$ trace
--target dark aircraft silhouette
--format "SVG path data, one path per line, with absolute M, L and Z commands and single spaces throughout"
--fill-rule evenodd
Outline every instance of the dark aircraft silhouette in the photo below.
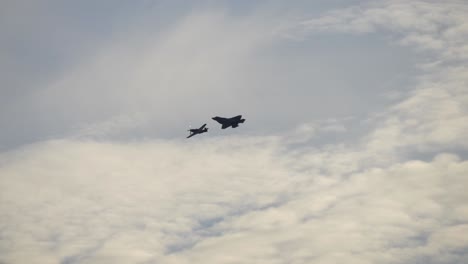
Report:
M 189 129 L 190 135 L 186 138 L 189 138 L 195 135 L 207 132 L 208 130 L 208 128 L 205 128 L 206 124 L 205 124 L 200 127 L 201 128 L 195 129 Z
M 229 127 L 235 128 L 239 126 L 239 123 L 244 123 L 245 119 L 242 119 L 242 115 L 239 115 L 231 118 L 227 118 L 219 117 L 218 116 L 211 118 L 216 121 L 222 125 L 221 129 L 225 129 Z

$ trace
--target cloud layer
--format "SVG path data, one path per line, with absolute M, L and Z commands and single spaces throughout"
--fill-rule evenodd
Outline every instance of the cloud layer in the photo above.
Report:
M 261 23 L 253 17 L 234 23 L 225 16 L 198 12 L 177 24 L 175 29 L 162 34 L 164 41 L 150 37 L 142 44 L 152 48 L 130 51 L 134 43 L 121 42 L 121 46 L 100 54 L 91 63 L 70 73 L 33 96 L 50 109 L 62 109 L 62 105 L 75 105 L 76 113 L 65 114 L 89 122 L 97 112 L 102 117 L 59 140 L 48 140 L 0 153 L 0 262 L 11 263 L 135 263 L 459 263 L 468 258 L 468 208 L 465 188 L 468 184 L 467 138 L 468 130 L 468 87 L 466 47 L 466 5 L 456 2 L 444 4 L 422 1 L 384 1 L 333 11 L 280 30 L 272 21 Z M 250 53 L 276 37 L 296 35 L 296 42 L 322 34 L 356 34 L 362 36 L 372 33 L 387 34 L 393 43 L 407 45 L 426 58 L 418 63 L 419 73 L 405 91 L 397 90 L 393 105 L 369 116 L 364 120 L 340 118 L 302 124 L 295 129 L 268 136 L 226 136 L 198 137 L 191 141 L 160 139 L 109 140 L 109 134 L 148 125 L 149 115 L 164 114 L 176 97 L 201 93 L 214 94 L 229 101 L 239 91 L 230 86 L 237 84 L 233 70 L 242 68 Z M 336 140 L 351 130 L 349 123 L 364 122 L 368 131 L 360 131 L 353 142 Z M 150 101 L 162 91 L 154 92 L 148 84 L 156 84 L 167 89 L 168 98 L 160 98 L 156 106 Z M 118 77 L 114 79 L 103 78 L 104 65 L 115 65 L 110 71 Z M 215 48 L 205 46 L 204 39 L 220 35 Z M 121 60 L 139 68 L 128 73 Z M 103 104 L 100 100 L 112 91 L 118 93 Z M 226 111 L 235 111 L 235 103 L 224 105 Z M 217 60 L 227 60 L 232 62 L 217 68 Z M 186 111 L 195 107 L 201 102 L 188 102 Z M 208 115 L 209 110 L 203 109 L 191 116 Z M 178 90 L 193 83 L 194 90 Z M 85 118 L 82 109 L 88 109 L 91 119 Z M 127 95 L 126 86 L 137 87 Z M 153 69 L 164 78 L 152 76 Z M 94 87 L 108 87 L 93 91 Z M 198 76 L 215 76 L 208 79 Z
M 9 263 L 23 263 L 33 259 L 42 263 L 110 263 L 114 262 L 197 263 L 249 263 L 336 263 L 346 260 L 350 263 L 405 263 L 409 262 L 456 263 L 467 256 L 464 250 L 468 244 L 463 235 L 467 230 L 468 208 L 465 202 L 468 197 L 463 187 L 467 184 L 468 163 L 453 154 L 440 154 L 427 162 L 412 160 L 378 165 L 360 152 L 369 151 L 335 147 L 302 153 L 285 151 L 282 138 L 226 138 L 190 144 L 179 142 L 146 142 L 121 144 L 72 141 L 55 141 L 41 144 L 8 154 L 2 161 L 0 185 L 2 189 L 2 261 Z

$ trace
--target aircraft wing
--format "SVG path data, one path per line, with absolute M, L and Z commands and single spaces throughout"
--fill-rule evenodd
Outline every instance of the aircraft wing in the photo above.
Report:
M 223 124 L 227 122 L 228 120 L 227 118 L 219 117 L 213 117 L 215 118 L 211 118 L 221 124 Z
M 206 128 L 204 127 L 208 124 L 205 124 L 203 125 L 198 129 L 202 130 L 204 128 Z
M 190 134 L 187 138 L 189 138 L 197 134 L 195 133 Z

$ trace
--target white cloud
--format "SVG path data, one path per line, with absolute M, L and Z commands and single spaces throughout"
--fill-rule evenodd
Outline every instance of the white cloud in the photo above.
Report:
M 43 263 L 349 263 L 459 263 L 467 257 L 468 242 L 463 234 L 467 231 L 468 212 L 466 191 L 468 163 L 457 151 L 467 151 L 468 117 L 467 77 L 463 54 L 465 39 L 459 35 L 465 30 L 464 5 L 423 2 L 387 1 L 328 13 L 322 18 L 306 21 L 301 27 L 309 33 L 313 31 L 366 33 L 387 30 L 396 33 L 401 42 L 431 55 L 431 61 L 425 62 L 412 90 L 398 103 L 374 117 L 372 130 L 350 144 L 337 143 L 320 146 L 300 145 L 321 133 L 347 133 L 346 121 L 336 119 L 301 125 L 293 132 L 267 137 L 236 136 L 203 138 L 189 141 L 169 140 L 142 140 L 134 142 L 122 142 L 69 139 L 42 142 L 0 154 L 0 263 L 28 263 L 32 260 Z M 47 107 L 61 109 L 58 105 L 71 105 L 80 110 L 89 109 L 91 113 L 101 113 L 103 121 L 123 105 L 129 107 L 114 119 L 86 127 L 78 135 L 107 135 L 113 130 L 123 130 L 144 124 L 146 118 L 128 118 L 129 109 L 146 109 L 156 115 L 161 104 L 168 109 L 173 101 L 158 97 L 156 106 L 152 100 L 162 91 L 172 97 L 202 92 L 220 96 L 231 88 L 218 90 L 218 82 L 235 79 L 231 72 L 244 64 L 238 60 L 263 42 L 262 28 L 248 23 L 233 23 L 222 16 L 202 13 L 188 18 L 164 34 L 164 40 L 150 40 L 141 44 L 146 49 L 131 51 L 125 42 L 100 56 L 39 94 Z M 430 158 L 424 161 L 402 155 L 413 152 L 429 153 Z M 129 72 L 119 63 L 124 61 L 139 68 Z M 103 78 L 106 69 L 117 75 L 115 79 Z M 118 94 L 102 104 L 101 99 L 111 92 Z M 196 84 L 197 90 L 181 90 L 189 84 Z M 217 64 L 219 59 L 233 62 L 221 67 Z M 207 39 L 220 45 L 206 47 Z M 138 87 L 129 94 L 125 86 Z M 159 85 L 159 91 L 151 90 L 153 83 Z M 201 102 L 193 102 L 186 109 L 191 109 Z M 95 84 L 104 88 L 94 91 Z M 153 70 L 163 77 L 153 76 Z M 184 78 L 177 78 L 182 70 Z
M 384 1 L 377 3 L 335 11 L 321 17 L 303 22 L 301 26 L 309 34 L 317 31 L 363 33 L 388 31 L 399 39 L 400 43 L 411 46 L 417 50 L 425 51 L 430 59 L 422 69 L 423 73 L 417 80 L 417 84 L 402 101 L 386 111 L 378 128 L 364 139 L 377 149 L 394 150 L 403 147 L 416 147 L 420 151 L 429 151 L 442 148 L 453 149 L 467 149 L 466 136 L 468 132 L 468 96 L 466 66 L 465 46 L 468 41 L 466 34 L 456 34 L 452 32 L 463 32 L 468 23 L 464 14 L 468 11 L 468 6 L 458 2 L 439 3 L 427 1 Z
M 460 59 L 468 59 L 467 55 L 464 51 L 466 48 L 466 34 L 462 34 L 467 30 L 468 23 L 466 20 L 465 15 L 468 9 L 467 5 L 459 1 L 447 1 L 442 3 L 431 1 L 401 1 L 385 0 L 387 1 L 369 2 L 368 4 L 350 8 L 332 11 L 321 17 L 304 21 L 299 26 L 300 31 L 309 33 L 314 31 L 327 32 L 333 31 L 349 33 L 366 33 L 382 31 L 389 31 L 402 37 L 401 43 L 406 44 L 419 49 L 438 51 L 437 55 L 445 59 L 459 60 Z
M 463 228 L 467 219 L 465 202 L 468 197 L 461 186 L 467 185 L 468 163 L 451 154 L 440 154 L 431 162 L 408 161 L 381 166 L 371 162 L 357 171 L 345 174 L 343 168 L 363 161 L 354 149 L 341 149 L 347 160 L 326 149 L 313 153 L 295 155 L 284 151 L 279 139 L 265 140 L 258 138 L 225 138 L 208 140 L 190 144 L 180 142 L 100 143 L 89 141 L 59 141 L 40 144 L 4 155 L 0 171 L 2 194 L 2 262 L 23 263 L 27 258 L 50 259 L 50 264 L 62 261 L 100 263 L 149 261 L 175 263 L 215 263 L 248 262 L 254 259 L 259 263 L 308 263 L 313 259 L 321 263 L 333 263 L 345 257 L 349 263 L 403 262 L 434 255 L 440 258 L 449 257 L 468 245 L 455 231 Z M 311 158 L 322 159 L 321 167 L 308 162 Z

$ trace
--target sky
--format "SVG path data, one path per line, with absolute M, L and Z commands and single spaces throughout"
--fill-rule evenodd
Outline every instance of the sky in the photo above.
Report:
M 0 125 L 0 263 L 285 263 L 403 263 L 456 264 L 468 259 L 468 195 L 465 190 L 468 182 L 468 4 L 464 1 L 354 1 L 119 1 L 5 1 L 0 2 Z M 223 130 L 211 117 L 240 115 L 247 120 L 237 128 Z M 187 129 L 206 124 L 210 132 L 187 139 Z

